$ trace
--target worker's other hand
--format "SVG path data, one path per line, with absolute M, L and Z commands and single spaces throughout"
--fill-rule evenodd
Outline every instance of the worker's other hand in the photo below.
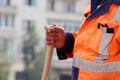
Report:
M 66 39 L 66 35 L 63 28 L 58 26 L 52 25 L 47 25 L 46 27 L 45 25 L 46 36 L 45 41 L 47 45 L 52 45 L 57 48 L 59 48 L 63 47 Z

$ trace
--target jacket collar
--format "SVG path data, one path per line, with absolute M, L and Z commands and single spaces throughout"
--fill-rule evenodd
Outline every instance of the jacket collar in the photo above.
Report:
M 95 17 L 99 16 L 108 12 L 110 7 L 111 2 L 113 4 L 119 4 L 120 6 L 120 0 L 91 0 L 91 15 L 86 19 L 88 20 Z

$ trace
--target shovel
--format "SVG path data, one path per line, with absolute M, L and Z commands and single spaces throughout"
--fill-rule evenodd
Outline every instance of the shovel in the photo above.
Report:
M 48 80 L 48 76 L 50 68 L 52 57 L 53 49 L 53 45 L 48 45 L 46 56 L 45 61 L 44 67 L 43 71 L 42 78 L 41 80 Z

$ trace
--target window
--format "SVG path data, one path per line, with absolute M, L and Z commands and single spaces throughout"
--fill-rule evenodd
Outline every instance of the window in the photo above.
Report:
M 10 0 L 0 0 L 0 5 L 10 5 Z
M 14 52 L 14 40 L 9 38 L 0 38 L 0 46 L 1 44 L 0 49 L 0 54 L 5 54 L 6 53 L 10 56 L 12 56 Z
M 72 80 L 72 77 L 69 75 L 60 75 L 60 80 Z
M 35 6 L 36 2 L 36 0 L 25 0 L 25 5 L 30 6 Z
M 63 11 L 69 13 L 74 13 L 75 11 L 75 2 L 73 1 L 67 0 L 69 1 L 64 2 Z
M 15 24 L 14 20 L 15 22 L 14 18 L 15 16 L 11 14 L 0 14 L 0 29 L 13 29 L 14 27 L 14 22 Z
M 59 25 L 65 29 L 65 31 L 77 31 L 79 28 L 80 22 L 76 21 L 70 21 L 64 20 L 60 20 L 48 19 L 48 24 L 50 25 L 54 24 Z
M 54 11 L 55 7 L 55 0 L 48 0 L 48 10 L 50 11 Z
M 28 75 L 27 74 L 26 72 L 16 72 L 16 77 L 15 75 L 16 79 L 14 80 L 27 80 Z

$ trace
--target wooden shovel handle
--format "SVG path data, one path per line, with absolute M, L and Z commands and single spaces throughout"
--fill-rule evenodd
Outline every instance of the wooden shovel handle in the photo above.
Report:
M 46 57 L 43 71 L 42 78 L 41 80 L 48 80 L 48 76 L 51 63 L 53 50 L 53 46 L 51 45 L 49 45 L 47 49 Z

